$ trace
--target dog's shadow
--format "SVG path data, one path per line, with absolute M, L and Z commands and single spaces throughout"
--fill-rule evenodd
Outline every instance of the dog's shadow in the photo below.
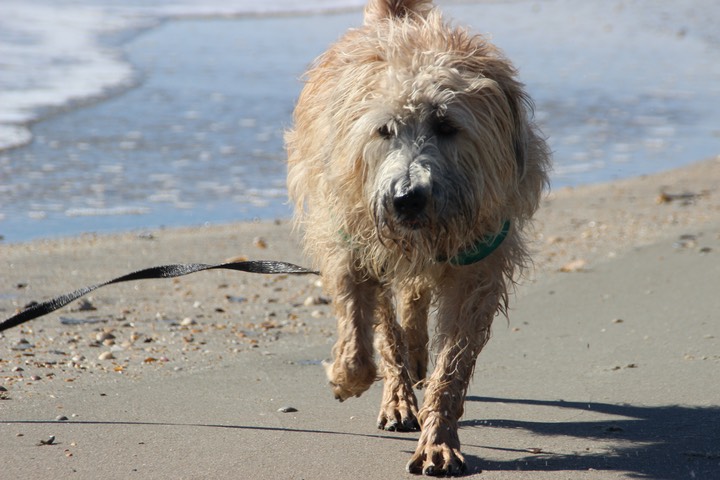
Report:
M 493 402 L 589 411 L 618 417 L 610 420 L 554 422 L 518 421 L 502 419 L 467 420 L 460 422 L 461 428 L 522 429 L 539 436 L 558 437 L 572 437 L 574 454 L 557 454 L 540 448 L 517 459 L 506 461 L 495 461 L 473 457 L 467 458 L 470 470 L 571 471 L 586 471 L 591 470 L 625 472 L 631 478 L 645 478 L 675 480 L 683 478 L 720 478 L 720 406 L 697 407 L 685 406 L 643 406 L 589 402 L 548 401 L 524 399 L 509 399 L 469 396 L 468 402 Z M 612 444 L 600 453 L 586 449 L 584 440 L 600 440 L 605 445 Z

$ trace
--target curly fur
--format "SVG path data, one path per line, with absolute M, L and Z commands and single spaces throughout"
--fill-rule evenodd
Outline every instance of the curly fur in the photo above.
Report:
M 376 332 L 385 389 L 378 425 L 384 429 L 408 430 L 419 425 L 423 432 L 416 452 L 408 465 L 409 471 L 431 474 L 460 473 L 464 467 L 457 432 L 457 423 L 476 358 L 488 338 L 494 314 L 507 311 L 508 289 L 528 259 L 522 232 L 538 206 L 549 168 L 549 151 L 531 120 L 531 104 L 510 62 L 483 37 L 446 23 L 429 1 L 371 0 L 366 8 L 364 25 L 347 33 L 312 65 L 294 113 L 294 129 L 287 133 L 289 193 L 296 206 L 296 225 L 304 230 L 305 248 L 323 274 L 328 291 L 333 294 L 339 334 L 327 372 L 336 397 L 341 400 L 363 393 L 378 375 L 373 358 L 373 342 Z M 496 234 L 508 219 L 513 225 L 506 239 L 492 255 L 477 264 L 459 267 L 449 261 L 481 239 Z M 427 367 L 427 317 L 432 298 L 437 315 L 435 371 L 423 382 Z M 424 404 L 419 410 L 411 386 L 420 382 L 427 386 Z

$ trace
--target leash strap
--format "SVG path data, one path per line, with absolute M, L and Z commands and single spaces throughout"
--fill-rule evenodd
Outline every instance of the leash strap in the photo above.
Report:
M 319 275 L 319 272 L 286 262 L 261 260 L 262 261 L 246 261 L 226 263 L 213 265 L 203 264 L 176 264 L 152 267 L 121 276 L 106 282 L 82 288 L 70 293 L 59 296 L 47 301 L 33 305 L 0 323 L 0 332 L 22 324 L 28 321 L 48 314 L 99 288 L 113 284 L 138 280 L 168 278 L 178 277 L 202 271 L 221 269 L 236 270 L 250 273 L 269 274 L 290 274 L 299 275 L 310 274 Z

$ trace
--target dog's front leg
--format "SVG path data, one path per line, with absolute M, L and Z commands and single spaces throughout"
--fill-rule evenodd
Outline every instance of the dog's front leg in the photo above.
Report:
M 346 263 L 324 271 L 325 281 L 330 283 L 334 301 L 334 308 L 337 321 L 337 340 L 332 350 L 333 362 L 325 365 L 326 372 L 336 398 L 341 401 L 354 396 L 359 396 L 370 387 L 377 377 L 377 369 L 373 358 L 374 314 L 377 302 L 379 283 L 366 277 Z
M 440 290 L 436 344 L 438 348 L 434 371 L 427 382 L 423 405 L 418 416 L 422 432 L 415 452 L 407 466 L 408 472 L 429 475 L 458 475 L 466 471 L 465 461 L 461 453 L 458 432 L 458 422 L 464 411 L 464 402 L 469 382 L 472 376 L 477 356 L 489 338 L 491 324 L 499 305 L 501 295 L 502 281 L 490 287 L 486 282 L 484 288 L 477 288 L 477 279 L 464 274 L 443 280 Z
M 426 377 L 428 362 L 428 315 L 431 299 L 431 291 L 422 280 L 416 279 L 403 285 L 399 293 L 398 312 L 407 343 L 408 352 L 407 369 L 412 381 L 418 388 L 422 388 Z
M 413 391 L 413 383 L 411 375 L 407 367 L 408 361 L 408 355 L 405 332 L 397 322 L 390 290 L 386 289 L 380 300 L 378 307 L 377 342 L 380 355 L 384 384 L 383 397 L 377 422 L 378 428 L 390 431 L 415 431 L 420 429 L 417 419 L 418 410 L 416 397 Z
M 418 410 L 416 397 L 413 391 L 413 385 L 420 387 L 424 384 L 428 360 L 428 342 L 427 319 L 431 296 L 429 290 L 421 279 L 413 279 L 397 287 L 398 309 L 401 325 L 396 321 L 394 307 L 387 290 L 382 298 L 378 308 L 378 350 L 381 356 L 384 381 L 383 399 L 378 420 L 378 428 L 390 431 L 413 431 L 421 429 L 417 419 Z

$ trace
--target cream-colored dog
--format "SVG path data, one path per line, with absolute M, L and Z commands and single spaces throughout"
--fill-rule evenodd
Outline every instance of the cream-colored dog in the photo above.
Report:
M 340 401 L 362 394 L 378 377 L 372 341 L 377 340 L 384 393 L 377 425 L 386 430 L 406 431 L 421 430 L 418 446 L 406 468 L 411 472 L 432 475 L 459 474 L 467 468 L 460 450 L 458 423 L 477 356 L 489 338 L 492 321 L 498 312 L 506 313 L 508 289 L 528 257 L 521 232 L 538 206 L 549 168 L 549 151 L 532 123 L 530 103 L 508 60 L 487 39 L 447 25 L 429 0 L 369 0 L 363 26 L 350 31 L 317 60 L 309 72 L 294 114 L 295 127 L 286 136 L 289 159 L 288 187 L 296 206 L 296 223 L 305 231 L 304 244 L 322 273 L 337 316 L 338 336 L 327 372 L 335 395 Z M 431 307 L 436 313 L 434 370 L 428 379 L 428 313 Z M 424 404 L 419 408 L 412 388 L 425 385 Z

